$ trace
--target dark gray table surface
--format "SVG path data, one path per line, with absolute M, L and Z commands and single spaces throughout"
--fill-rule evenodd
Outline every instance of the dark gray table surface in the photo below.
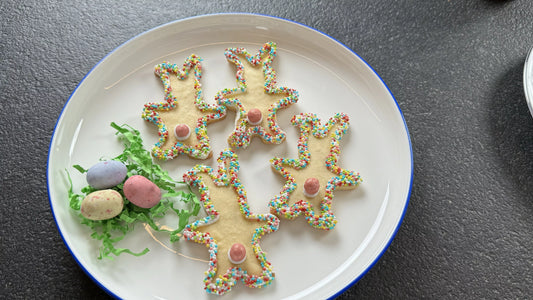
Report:
M 425 298 L 437 299 L 518 298 L 533 298 L 533 119 L 529 113 L 523 90 L 522 76 L 525 57 L 533 42 L 533 3 L 529 0 L 500 1 L 492 0 L 466 0 L 280 1 L 61 1 L 26 1 L 2 0 L 0 6 L 1 183 L 0 204 L 0 298 L 13 299 L 31 298 L 66 299 L 104 298 L 108 297 L 78 266 L 61 239 L 49 206 L 46 182 L 47 153 L 56 120 L 70 95 L 86 73 L 108 53 L 128 39 L 154 27 L 178 19 L 203 14 L 225 12 L 251 12 L 287 18 L 315 28 L 331 36 L 355 51 L 374 68 L 391 90 L 404 114 L 411 136 L 414 158 L 414 182 L 408 210 L 396 237 L 381 259 L 363 278 L 338 298 L 388 299 Z

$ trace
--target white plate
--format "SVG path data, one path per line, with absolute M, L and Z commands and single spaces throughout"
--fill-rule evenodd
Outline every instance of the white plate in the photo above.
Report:
M 251 208 L 257 212 L 267 213 L 267 201 L 281 190 L 283 183 L 281 177 L 270 169 L 269 160 L 272 156 L 296 157 L 297 130 L 288 123 L 293 114 L 312 111 L 324 120 L 339 112 L 346 112 L 351 118 L 350 129 L 341 142 L 341 167 L 362 173 L 363 183 L 354 190 L 336 192 L 332 208 L 339 222 L 334 230 L 325 232 L 311 228 L 301 218 L 292 222 L 282 220 L 279 231 L 265 236 L 260 242 L 276 272 L 276 279 L 272 285 L 261 289 L 249 289 L 239 282 L 230 295 L 236 299 L 326 298 L 339 294 L 366 273 L 386 249 L 398 228 L 408 203 L 412 179 L 412 154 L 408 132 L 401 111 L 389 90 L 372 68 L 352 51 L 331 38 L 311 28 L 285 20 L 266 16 L 243 14 L 218 14 L 191 18 L 163 25 L 134 38 L 110 53 L 83 79 L 65 106 L 57 123 L 50 146 L 48 165 L 48 183 L 50 202 L 58 227 L 67 246 L 82 268 L 105 290 L 116 297 L 131 299 L 208 299 L 203 287 L 203 277 L 208 264 L 185 256 L 208 260 L 208 251 L 204 246 L 183 240 L 173 245 L 160 238 L 164 248 L 140 224 L 120 245 L 139 251 L 147 247 L 152 250 L 143 257 L 135 257 L 125 254 L 112 261 L 96 259 L 99 243 L 89 238 L 89 231 L 68 207 L 67 184 L 64 169 L 70 170 L 76 192 L 85 184 L 84 177 L 71 168 L 74 163 L 89 167 L 103 156 L 113 157 L 122 151 L 122 147 L 115 137 L 109 122 L 126 123 L 140 130 L 148 150 L 156 142 L 155 127 L 139 117 L 144 103 L 163 100 L 163 87 L 153 72 L 155 65 L 164 61 L 181 64 L 192 52 L 203 58 L 203 77 L 204 97 L 213 103 L 216 91 L 236 85 L 234 65 L 225 60 L 224 49 L 228 47 L 244 47 L 255 53 L 265 41 L 275 41 L 278 46 L 278 55 L 273 64 L 278 76 L 278 85 L 297 89 L 300 94 L 299 103 L 280 111 L 278 118 L 280 125 L 287 133 L 287 141 L 277 146 L 265 145 L 256 137 L 249 148 L 237 151 L 241 162 L 240 177 L 248 193 Z M 227 146 L 226 138 L 232 129 L 234 113 L 230 112 L 226 120 L 209 125 L 208 130 L 214 145 L 214 157 L 202 163 L 214 166 L 219 152 Z M 176 178 L 199 161 L 180 157 L 162 165 Z

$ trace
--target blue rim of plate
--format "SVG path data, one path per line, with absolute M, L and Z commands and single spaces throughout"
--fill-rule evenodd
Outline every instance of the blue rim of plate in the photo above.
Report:
M 58 221 L 51 202 L 50 187 L 50 179 L 48 175 L 50 164 L 50 159 L 51 147 L 56 135 L 58 123 L 72 97 L 87 77 L 97 67 L 113 53 L 127 44 L 141 36 L 149 33 L 163 27 L 188 20 L 213 16 L 227 15 L 256 16 L 274 19 L 284 21 L 307 28 L 329 38 L 348 50 L 361 60 L 379 79 L 393 99 L 399 112 L 403 122 L 409 146 L 411 171 L 407 196 L 403 210 L 397 225 L 389 240 L 374 260 L 360 275 L 355 278 L 345 287 L 334 294 L 328 299 L 333 299 L 339 296 L 355 284 L 374 267 L 389 247 L 396 235 L 403 221 L 410 199 L 413 181 L 413 155 L 411 139 L 405 119 L 396 99 L 388 87 L 383 80 L 373 68 L 361 57 L 355 52 L 336 39 L 316 29 L 301 23 L 280 17 L 255 13 L 225 13 L 209 14 L 194 16 L 177 20 L 163 24 L 143 32 L 131 38 L 114 49 L 101 59 L 82 79 L 78 84 L 63 107 L 54 127 L 54 131 L 50 140 L 47 161 L 47 183 L 49 202 L 55 222 L 63 242 L 77 263 L 86 274 L 103 290 L 111 296 L 118 299 L 120 298 L 98 281 L 92 275 L 80 262 L 68 245 L 59 227 Z

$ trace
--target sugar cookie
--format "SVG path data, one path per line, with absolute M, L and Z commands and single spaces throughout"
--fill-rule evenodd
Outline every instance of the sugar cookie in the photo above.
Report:
M 252 55 L 245 48 L 228 48 L 225 52 L 226 59 L 237 66 L 236 76 L 238 88 L 226 89 L 219 92 L 216 97 L 219 104 L 236 111 L 235 129 L 228 138 L 228 143 L 231 147 L 240 148 L 246 148 L 254 136 L 259 136 L 265 144 L 281 144 L 285 139 L 285 134 L 277 124 L 276 115 L 279 110 L 297 102 L 299 96 L 296 90 L 285 87 L 276 87 L 276 75 L 271 65 L 276 55 L 277 44 L 268 41 L 259 51 L 256 55 Z
M 144 104 L 142 118 L 158 126 L 159 139 L 152 149 L 153 156 L 162 160 L 168 160 L 174 158 L 180 154 L 184 154 L 197 159 L 208 159 L 212 154 L 209 138 L 207 134 L 207 124 L 224 118 L 226 114 L 226 107 L 206 103 L 203 98 L 200 80 L 202 75 L 201 59 L 194 54 L 186 59 L 181 69 L 179 65 L 167 63 L 158 64 L 155 68 L 155 74 L 160 77 L 164 87 L 165 97 L 165 102 Z M 195 76 L 188 76 L 192 69 Z
M 298 151 L 299 155 L 298 159 L 274 158 L 270 161 L 272 168 L 282 175 L 286 182 L 281 192 L 269 203 L 273 213 L 288 219 L 292 219 L 304 213 L 307 222 L 313 227 L 326 230 L 333 229 L 337 221 L 331 209 L 333 193 L 336 189 L 351 189 L 358 185 L 361 181 L 359 173 L 343 169 L 338 164 L 340 149 L 339 143 L 349 126 L 349 117 L 345 114 L 339 113 L 328 120 L 323 126 L 315 114 L 301 114 L 293 116 L 291 123 L 300 128 L 300 136 L 298 142 Z
M 203 244 L 209 248 L 210 263 L 204 280 L 206 292 L 217 294 L 227 293 L 239 279 L 247 286 L 256 288 L 270 284 L 274 278 L 274 273 L 272 268 L 259 244 L 260 238 L 267 233 L 277 231 L 279 224 L 279 219 L 271 214 L 255 214 L 251 212 L 247 200 L 246 192 L 237 175 L 239 164 L 237 155 L 230 150 L 224 150 L 217 161 L 219 165 L 217 170 L 201 165 L 197 165 L 182 177 L 190 186 L 199 188 L 200 198 L 207 213 L 206 217 L 186 226 L 183 232 L 183 236 L 192 241 Z

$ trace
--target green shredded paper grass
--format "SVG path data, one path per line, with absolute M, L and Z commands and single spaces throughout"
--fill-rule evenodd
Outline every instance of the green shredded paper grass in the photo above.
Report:
M 174 180 L 158 165 L 153 162 L 150 152 L 143 148 L 143 142 L 138 131 L 127 125 L 120 126 L 113 122 L 110 126 L 117 130 L 116 134 L 124 145 L 123 153 L 112 159 L 124 163 L 128 169 L 127 177 L 135 175 L 141 175 L 147 178 L 157 185 L 162 191 L 162 200 L 152 208 L 141 208 L 128 201 L 124 196 L 122 189 L 123 183 L 112 188 L 120 193 L 124 200 L 124 207 L 122 212 L 117 216 L 111 219 L 99 221 L 90 220 L 82 216 L 80 210 L 82 200 L 89 194 L 97 190 L 88 185 L 81 189 L 81 194 L 74 193 L 72 181 L 67 170 L 67 175 L 70 186 L 68 192 L 71 208 L 77 212 L 82 224 L 91 228 L 92 232 L 91 237 L 101 241 L 100 251 L 98 259 L 106 258 L 112 260 L 124 252 L 138 257 L 145 254 L 150 250 L 146 248 L 140 252 L 134 252 L 126 248 L 118 248 L 114 245 L 123 239 L 127 233 L 133 231 L 135 223 L 141 222 L 149 225 L 153 230 L 168 233 L 171 243 L 179 240 L 179 233 L 190 223 L 189 219 L 199 213 L 201 205 L 197 197 L 189 188 L 188 192 L 176 191 L 177 186 L 186 184 Z M 165 216 L 170 211 L 175 212 L 179 218 L 178 229 L 172 230 L 160 229 L 154 221 Z M 72 166 L 82 174 L 88 171 L 78 165 Z M 174 204 L 180 202 L 181 209 L 174 208 Z

